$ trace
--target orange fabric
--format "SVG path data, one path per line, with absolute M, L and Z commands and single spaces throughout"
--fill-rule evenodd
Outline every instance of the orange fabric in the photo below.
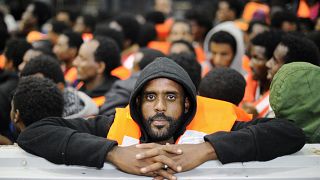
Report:
M 93 39 L 93 34 L 91 33 L 83 33 L 82 36 L 83 41 L 85 42 L 89 41 Z
M 5 58 L 3 54 L 1 54 L 0 57 L 0 69 L 3 69 L 5 64 Z
M 270 10 L 269 6 L 265 4 L 254 2 L 250 1 L 252 2 L 248 2 L 245 7 L 243 13 L 242 17 L 246 22 L 250 22 L 251 21 L 253 16 L 256 11 L 262 11 L 267 15 L 269 14 Z
M 170 32 L 171 28 L 172 25 L 174 21 L 173 18 L 168 18 L 163 24 L 159 24 L 155 25 L 155 30 L 156 28 L 158 40 L 163 41 L 165 41 L 167 38 Z
M 250 73 L 252 71 L 250 67 L 250 58 L 246 55 L 244 55 L 242 59 L 242 69 L 243 69 L 248 73 Z
M 150 48 L 155 49 L 160 51 L 166 55 L 168 55 L 169 54 L 170 44 L 169 42 L 163 41 L 152 41 L 148 43 L 148 48 Z
M 111 71 L 111 75 L 115 76 L 122 80 L 128 79 L 131 75 L 131 74 L 130 70 L 124 67 L 124 66 L 120 66 L 116 68 Z
M 41 32 L 36 31 L 32 31 L 30 32 L 29 32 L 26 38 L 27 40 L 27 42 L 32 43 L 36 41 L 42 40 L 46 39 L 46 35 L 41 33 Z
M 71 68 L 65 72 L 64 77 L 66 81 L 72 84 L 77 80 L 77 69 L 74 67 Z
M 98 97 L 92 98 L 92 99 L 95 103 L 97 106 L 98 107 L 102 106 L 106 100 L 105 96 L 100 96 Z
M 235 20 L 234 22 L 236 26 L 240 29 L 245 32 L 247 31 L 249 26 L 248 22 L 247 22 L 243 20 Z
M 297 16 L 303 18 L 310 18 L 310 9 L 306 1 L 307 0 L 300 0 L 299 5 L 297 12 Z
M 260 98 L 256 100 L 256 91 L 258 87 L 258 83 L 257 81 L 253 79 L 253 77 L 252 73 L 249 73 L 246 80 L 246 86 L 244 98 L 243 97 L 242 103 L 247 102 L 251 102 L 256 108 L 258 112 L 258 117 L 265 117 L 269 109 L 269 91 L 265 92 Z M 241 104 L 240 105 L 241 107 Z
M 205 53 L 202 47 L 198 45 L 194 47 L 196 48 L 195 49 L 197 60 L 200 64 L 204 62 L 206 59 Z
M 186 128 L 186 130 L 190 130 L 195 131 L 202 133 L 209 134 L 219 131 L 230 131 L 233 125 L 238 118 L 237 116 L 238 114 L 235 109 L 235 105 L 228 102 L 197 96 L 197 105 L 198 103 L 197 111 L 194 118 Z M 115 140 L 121 145 L 125 136 L 130 137 L 134 139 L 139 139 L 141 135 L 140 128 L 136 122 L 130 117 L 130 112 L 128 105 L 126 108 L 116 108 L 116 116 L 107 136 L 108 139 Z

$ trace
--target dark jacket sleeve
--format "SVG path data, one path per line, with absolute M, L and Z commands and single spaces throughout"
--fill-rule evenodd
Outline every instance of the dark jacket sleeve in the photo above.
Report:
M 79 118 L 66 120 L 62 118 L 50 117 L 34 123 L 25 129 L 19 136 L 17 141 L 20 147 L 30 153 L 43 157 L 52 162 L 57 164 L 76 165 L 80 165 L 101 168 L 104 164 L 106 154 L 117 144 L 115 141 L 107 140 L 106 137 L 114 118 L 113 116 L 99 116 L 87 120 Z
M 230 132 L 218 132 L 205 136 L 205 141 L 209 141 L 214 148 L 218 158 L 223 164 L 228 163 L 235 162 L 258 161 L 265 161 L 273 159 L 277 157 L 293 153 L 301 149 L 305 143 L 305 136 L 302 130 L 294 125 L 293 123 L 287 120 L 279 119 L 272 119 L 265 118 L 249 121 L 251 122 L 236 122 Z

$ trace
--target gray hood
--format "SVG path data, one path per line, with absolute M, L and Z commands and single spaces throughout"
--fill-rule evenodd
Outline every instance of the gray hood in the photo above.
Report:
M 147 82 L 154 79 L 159 78 L 167 78 L 176 82 L 183 86 L 185 90 L 187 96 L 189 97 L 191 106 L 189 112 L 184 116 L 186 117 L 184 123 L 178 130 L 174 135 L 175 141 L 185 130 L 186 126 L 190 123 L 193 118 L 195 114 L 197 105 L 196 102 L 196 89 L 192 81 L 186 71 L 172 60 L 164 57 L 157 58 L 142 70 L 140 75 L 135 85 L 134 91 L 132 92 L 129 103 L 131 116 L 139 125 L 141 127 L 141 131 L 142 135 L 140 141 L 143 142 L 149 142 L 149 138 L 146 132 L 145 132 L 143 123 L 140 121 L 142 120 L 141 113 L 141 109 L 136 103 L 136 98 L 140 95 L 141 91 Z
M 242 59 L 245 52 L 244 42 L 243 38 L 243 34 L 241 30 L 236 26 L 234 22 L 230 21 L 228 21 L 219 24 L 210 30 L 207 34 L 204 43 L 204 50 L 206 54 L 207 60 L 204 65 L 207 66 L 211 67 L 210 61 L 211 57 L 210 49 L 209 47 L 209 43 L 211 38 L 216 32 L 223 31 L 227 32 L 232 35 L 235 39 L 237 44 L 236 52 L 233 60 L 230 66 L 230 68 L 237 70 L 237 71 L 243 75 L 246 75 L 246 73 L 242 68 Z

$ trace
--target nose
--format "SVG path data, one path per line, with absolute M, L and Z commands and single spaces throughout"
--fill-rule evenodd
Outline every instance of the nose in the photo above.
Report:
M 166 103 L 164 99 L 160 98 L 156 101 L 155 107 L 155 111 L 158 112 L 165 112 L 166 110 Z

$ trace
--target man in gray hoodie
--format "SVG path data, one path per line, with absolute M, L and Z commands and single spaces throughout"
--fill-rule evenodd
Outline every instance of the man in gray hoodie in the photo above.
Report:
M 91 166 L 101 168 L 105 162 L 111 163 L 121 170 L 128 173 L 156 177 L 160 176 L 169 179 L 176 179 L 174 173 L 190 170 L 207 161 L 217 159 L 223 163 L 252 161 L 257 160 L 261 161 L 270 160 L 279 156 L 294 153 L 303 147 L 305 138 L 301 130 L 285 119 L 259 119 L 248 122 L 239 122 L 232 113 L 210 108 L 227 107 L 226 103 L 211 99 L 205 99 L 196 96 L 196 88 L 187 73 L 179 65 L 167 58 L 158 58 L 143 69 L 136 83 L 127 108 L 118 108 L 113 116 L 98 116 L 90 120 L 78 119 L 65 120 L 59 117 L 50 117 L 33 124 L 18 137 L 18 145 L 29 152 L 45 158 L 50 161 L 59 164 Z M 223 119 L 217 118 L 216 114 L 226 113 Z M 173 145 L 165 145 L 169 142 Z

